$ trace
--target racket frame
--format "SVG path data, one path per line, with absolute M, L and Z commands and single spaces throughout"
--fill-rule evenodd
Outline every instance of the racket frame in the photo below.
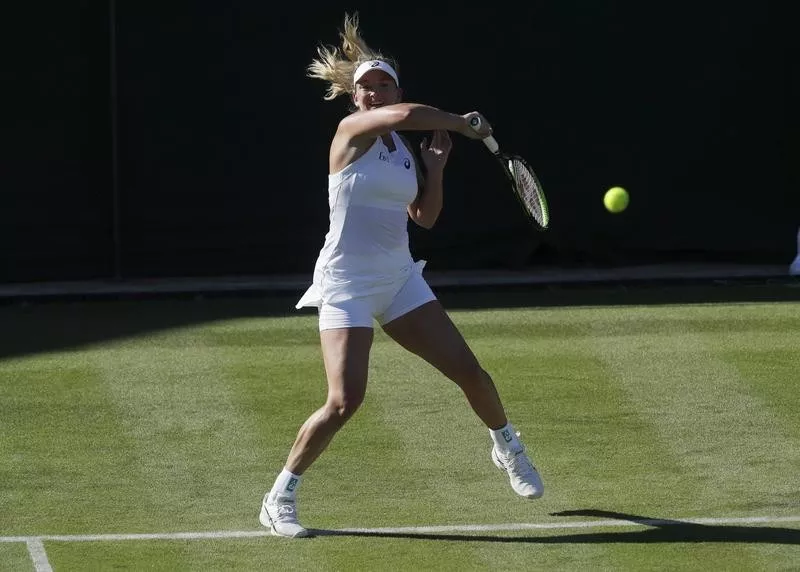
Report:
M 510 182 L 515 196 L 524 210 L 529 220 L 537 230 L 543 231 L 549 229 L 549 206 L 538 177 L 528 161 L 519 155 L 506 153 L 501 150 L 494 136 L 490 135 L 481 139 L 483 143 L 492 154 L 500 163 L 503 170 Z M 523 198 L 511 167 L 512 162 L 517 162 L 523 165 L 535 182 L 539 204 L 543 217 L 543 224 L 538 221 Z M 480 128 L 481 122 L 479 117 L 471 117 L 470 122 L 471 127 L 476 131 Z
M 540 231 L 546 231 L 549 227 L 549 207 L 540 182 L 535 172 L 527 160 L 520 156 L 515 154 L 509 154 L 498 151 L 494 155 L 500 163 L 512 186 L 514 194 L 527 215 L 532 224 Z M 542 215 L 542 223 L 538 220 L 523 197 L 518 185 L 517 180 L 510 166 L 512 162 L 520 163 L 528 172 L 528 175 L 533 178 L 537 190 L 536 195 Z

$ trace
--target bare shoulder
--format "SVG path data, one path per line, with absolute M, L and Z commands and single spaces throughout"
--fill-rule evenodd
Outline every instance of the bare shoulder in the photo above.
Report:
M 347 130 L 346 125 L 343 129 L 344 120 L 341 121 L 332 139 L 329 152 L 329 173 L 337 173 L 366 153 L 376 138 L 364 135 L 354 135 Z

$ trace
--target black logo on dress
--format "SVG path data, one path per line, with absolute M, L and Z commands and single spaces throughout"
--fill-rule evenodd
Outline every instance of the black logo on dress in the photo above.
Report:
M 408 158 L 405 158 L 403 163 L 405 168 L 408 169 L 410 169 L 411 162 L 410 161 Z

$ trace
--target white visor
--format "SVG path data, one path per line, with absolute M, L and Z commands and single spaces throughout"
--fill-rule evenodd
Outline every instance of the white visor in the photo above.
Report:
M 399 83 L 398 76 L 392 66 L 385 62 L 380 60 L 370 60 L 359 65 L 354 74 L 353 79 L 354 84 L 366 73 L 374 69 L 378 69 L 386 73 L 392 77 L 399 88 Z

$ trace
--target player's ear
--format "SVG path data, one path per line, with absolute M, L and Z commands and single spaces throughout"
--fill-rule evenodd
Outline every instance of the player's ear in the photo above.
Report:
M 403 92 L 402 88 L 397 87 L 398 95 L 398 103 L 403 101 Z

